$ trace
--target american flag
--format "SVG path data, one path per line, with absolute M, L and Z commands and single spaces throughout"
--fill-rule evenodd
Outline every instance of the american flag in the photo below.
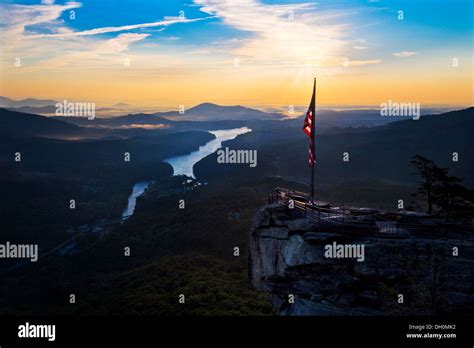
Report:
M 311 102 L 305 117 L 303 131 L 304 129 L 305 134 L 307 134 L 310 139 L 309 150 L 309 155 L 308 162 L 311 167 L 316 161 L 313 151 L 314 133 L 313 135 L 314 127 L 313 123 L 314 121 L 315 115 L 313 114 L 315 109 L 315 88 L 314 86 Z

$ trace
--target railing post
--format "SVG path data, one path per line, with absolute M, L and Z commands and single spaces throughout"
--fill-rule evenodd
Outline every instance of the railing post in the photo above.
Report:
M 321 225 L 321 211 L 319 207 L 318 209 L 318 223 L 320 227 Z
M 345 210 L 344 208 L 345 204 L 342 205 L 343 215 L 343 225 L 342 223 L 343 228 L 343 232 L 345 232 L 346 228 L 345 223 Z

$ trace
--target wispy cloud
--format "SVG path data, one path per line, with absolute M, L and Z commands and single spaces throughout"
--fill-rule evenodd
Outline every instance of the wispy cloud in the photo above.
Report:
M 104 27 L 81 31 L 74 31 L 63 33 L 47 34 L 43 34 L 31 35 L 30 37 L 35 38 L 42 37 L 40 38 L 48 37 L 52 38 L 57 37 L 84 36 L 96 35 L 100 34 L 117 32 L 128 31 L 136 29 L 157 27 L 168 26 L 173 24 L 182 23 L 189 23 L 204 20 L 213 17 L 204 17 L 206 18 L 186 19 L 176 19 L 166 20 L 154 22 L 120 26 L 112 27 Z
M 202 12 L 218 17 L 223 23 L 241 31 L 248 33 L 250 37 L 234 47 L 230 53 L 235 56 L 250 60 L 255 62 L 270 61 L 277 63 L 281 61 L 289 62 L 293 60 L 298 63 L 306 57 L 312 60 L 322 60 L 336 56 L 342 52 L 349 26 L 340 22 L 347 16 L 351 15 L 350 11 L 326 11 L 318 10 L 317 4 L 312 2 L 296 4 L 280 5 L 273 5 L 265 4 L 255 0 L 238 1 L 234 0 L 194 0 Z
M 115 66 L 117 64 L 110 64 L 111 59 L 124 58 L 123 53 L 129 50 L 130 46 L 135 43 L 144 40 L 150 36 L 150 32 L 162 30 L 169 26 L 184 23 L 189 23 L 204 20 L 210 17 L 193 19 L 185 18 L 166 18 L 160 21 L 118 26 L 101 27 L 87 30 L 75 31 L 61 17 L 70 11 L 82 7 L 81 2 L 68 2 L 64 4 L 56 4 L 52 1 L 45 0 L 39 5 L 0 4 L 0 19 L 1 27 L 0 44 L 2 48 L 2 69 L 12 67 L 15 60 L 20 58 L 22 63 L 22 69 L 17 72 L 29 72 L 40 69 L 52 69 L 62 67 Z M 100 34 L 117 33 L 116 37 L 101 37 Z M 145 33 L 133 33 L 138 30 L 146 30 Z
M 104 67 L 119 66 L 123 67 L 123 61 L 117 61 L 117 55 L 128 51 L 130 47 L 133 43 L 141 41 L 147 38 L 151 34 L 126 33 L 122 33 L 116 37 L 105 40 L 100 40 L 88 43 L 86 50 L 77 50 L 58 56 L 43 60 L 30 67 L 25 67 L 27 71 L 37 71 L 43 69 L 53 69 L 66 68 L 70 69 L 77 68 L 85 68 L 93 66 L 102 66 Z M 123 59 L 127 55 L 122 55 Z M 114 64 L 110 63 L 117 62 Z
M 360 66 L 376 64 L 380 63 L 383 60 L 377 59 L 372 59 L 370 60 L 351 60 L 348 62 L 349 66 Z
M 46 1 L 39 5 L 0 4 L 0 20 L 2 24 L 3 35 L 12 39 L 27 33 L 27 27 L 35 25 L 57 23 L 59 28 L 63 26 L 58 22 L 57 22 L 63 12 L 79 8 L 82 6 L 80 2 L 68 2 L 63 5 L 57 5 L 50 1 Z
M 403 51 L 399 52 L 393 53 L 393 55 L 399 57 L 403 58 L 412 56 L 417 54 L 420 52 L 406 51 Z

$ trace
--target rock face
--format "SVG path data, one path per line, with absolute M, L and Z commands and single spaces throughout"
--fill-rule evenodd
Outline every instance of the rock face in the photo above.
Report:
M 275 309 L 282 315 L 433 315 L 451 313 L 466 315 L 474 310 L 474 287 L 473 283 L 474 261 L 474 242 L 471 234 L 452 228 L 430 232 L 407 228 L 403 229 L 404 233 L 395 235 L 374 233 L 380 224 L 373 220 L 373 228 L 355 229 L 345 226 L 319 224 L 317 219 L 307 218 L 280 204 L 273 204 L 262 208 L 256 215 L 250 237 L 249 275 L 253 288 L 270 293 Z M 326 246 L 335 243 L 345 245 L 364 245 L 365 259 L 361 262 L 354 258 L 328 258 L 325 254 Z

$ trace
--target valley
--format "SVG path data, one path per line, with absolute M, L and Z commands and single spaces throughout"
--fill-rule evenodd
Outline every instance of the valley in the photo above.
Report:
M 24 313 L 42 313 L 57 314 L 112 314 L 275 315 L 269 296 L 252 288 L 248 281 L 249 233 L 256 212 L 267 203 L 267 196 L 276 186 L 307 192 L 307 167 L 304 160 L 307 144 L 301 133 L 301 120 L 268 120 L 177 122 L 167 128 L 151 130 L 140 128 L 125 131 L 119 127 L 128 122 L 126 118 L 110 128 L 84 127 L 50 119 L 38 119 L 39 128 L 25 129 L 21 124 L 22 115 L 0 110 L 12 132 L 0 142 L 2 173 L 2 191 L 8 204 L 2 204 L 2 239 L 14 241 L 31 241 L 39 244 L 39 262 L 12 268 L 12 264 L 5 264 L 2 270 L 6 285 L 0 286 L 0 308 L 3 314 Z M 462 158 L 468 158 L 472 150 L 464 140 L 472 131 L 472 109 L 366 128 L 320 128 L 318 138 L 317 195 L 320 200 L 347 205 L 394 209 L 399 199 L 406 200 L 407 209 L 422 210 L 426 207 L 410 196 L 416 189 L 416 180 L 409 165 L 410 156 L 421 152 L 449 165 L 450 154 L 439 151 L 449 141 Z M 218 162 L 216 150 L 221 146 L 233 150 L 250 150 L 258 153 L 258 166 Z M 450 166 L 454 173 L 471 182 L 471 163 Z M 182 293 L 192 294 L 187 300 L 190 306 L 182 307 L 172 299 Z M 62 135 L 72 131 L 86 136 L 79 140 L 63 140 Z M 71 291 L 82 300 L 78 306 L 72 306 L 66 301 Z M 76 209 L 71 211 L 67 205 L 72 197 L 77 201 Z M 20 164 L 13 161 L 15 151 L 23 154 Z M 343 152 L 349 152 L 349 163 L 342 161 Z M 130 153 L 129 162 L 124 162 L 124 153 Z M 18 127 L 11 122 L 13 116 L 18 118 Z M 150 116 L 142 114 L 142 122 L 147 122 Z M 185 209 L 179 209 L 180 202 L 185 202 Z

